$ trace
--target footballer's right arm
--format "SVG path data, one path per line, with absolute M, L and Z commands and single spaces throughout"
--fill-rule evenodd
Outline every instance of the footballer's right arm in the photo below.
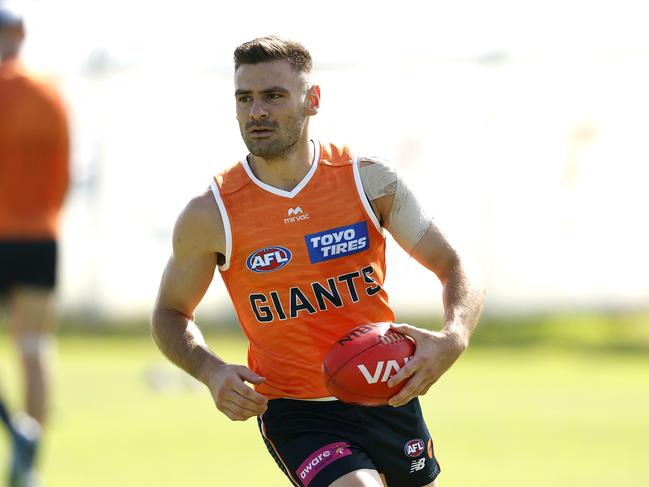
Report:
M 259 383 L 265 380 L 244 366 L 227 364 L 208 348 L 200 331 L 193 321 L 194 311 L 206 292 L 213 277 L 218 258 L 225 253 L 225 233 L 220 213 L 210 190 L 190 201 L 178 218 L 173 233 L 173 252 L 164 271 L 151 319 L 151 333 L 159 348 L 167 358 L 208 387 L 218 409 L 232 420 L 243 420 L 264 413 L 268 400 L 243 382 Z

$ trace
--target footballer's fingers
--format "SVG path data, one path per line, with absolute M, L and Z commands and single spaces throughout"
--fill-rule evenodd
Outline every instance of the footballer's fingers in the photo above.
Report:
M 243 396 L 256 403 L 264 405 L 267 403 L 267 398 L 242 382 L 244 381 L 254 384 L 260 384 L 266 381 L 265 377 L 260 376 L 244 366 L 239 366 L 238 372 L 241 382 L 236 384 L 236 390 Z
M 427 332 L 423 330 L 408 324 L 402 323 L 392 323 L 390 326 L 391 329 L 401 334 L 409 336 L 417 341 L 423 337 Z
M 388 380 L 388 386 L 392 387 L 415 375 L 420 368 L 425 364 L 428 353 L 427 350 L 429 346 L 430 332 L 412 326 L 407 324 L 391 324 L 391 329 L 401 334 L 411 337 L 416 343 L 415 355 L 395 374 Z
M 257 414 L 265 412 L 267 405 L 267 399 L 246 385 L 237 377 L 227 378 L 224 384 L 225 387 L 221 388 L 218 393 L 216 399 L 217 404 L 227 403 L 231 403 L 243 408 L 253 411 Z
M 227 364 L 224 364 L 214 369 L 211 381 L 206 383 L 212 395 L 217 408 L 233 419 L 245 419 L 253 415 L 257 415 L 263 413 L 266 408 L 266 398 L 244 383 L 244 380 L 260 383 L 266 379 L 255 374 L 246 367 Z M 240 416 L 240 407 L 249 410 L 252 414 Z
M 399 392 L 390 399 L 388 403 L 391 406 L 399 406 L 409 402 L 413 398 L 418 395 L 418 392 L 424 388 L 425 375 L 416 372 L 408 381 Z
M 388 405 L 396 407 L 401 406 L 409 402 L 416 397 L 425 394 L 436 381 L 423 374 L 417 374 L 416 376 L 412 377 L 399 393 L 389 399 Z
M 265 378 L 256 374 L 246 367 L 241 365 L 237 370 L 240 378 L 240 380 L 234 382 L 231 386 L 232 390 L 247 401 L 249 401 L 259 408 L 261 412 L 265 411 L 268 402 L 267 398 L 244 383 L 246 381 L 255 384 L 261 384 L 266 380 Z
M 267 403 L 267 398 L 254 390 L 254 389 L 244 383 L 244 379 L 250 382 L 253 382 L 248 378 L 239 370 L 239 375 L 231 376 L 224 381 L 226 387 L 246 400 L 260 406 L 265 406 Z M 262 383 L 265 379 L 261 377 L 261 380 L 255 381 L 255 383 Z
M 248 382 L 255 384 L 260 384 L 266 380 L 266 378 L 258 375 L 248 368 L 244 366 L 237 366 L 236 368 L 237 372 L 242 379 Z
M 263 414 L 267 408 L 267 399 L 246 386 L 244 384 L 241 389 L 237 390 L 233 389 L 226 399 L 231 401 L 241 407 L 254 412 L 257 415 Z
M 245 408 L 231 401 L 227 401 L 227 400 L 216 406 L 218 409 L 230 419 L 234 421 L 244 421 L 254 416 L 258 415 L 256 412 Z
M 421 392 L 420 395 L 425 395 L 436 381 L 432 381 L 426 385 L 425 386 Z
M 415 356 L 404 365 L 398 372 L 391 376 L 387 383 L 388 387 L 393 387 L 407 379 L 415 375 L 421 366 L 423 361 L 419 357 L 418 358 L 415 351 Z

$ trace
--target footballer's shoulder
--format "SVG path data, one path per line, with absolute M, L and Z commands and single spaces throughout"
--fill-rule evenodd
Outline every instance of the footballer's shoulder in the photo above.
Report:
M 213 218 L 215 212 L 219 217 L 220 215 L 219 209 L 211 189 L 208 189 L 190 199 L 182 213 L 188 213 L 190 217 L 197 218 Z
M 192 198 L 183 209 L 178 217 L 174 228 L 173 237 L 174 249 L 223 253 L 225 248 L 225 234 L 223 220 L 217 204 L 211 190 L 208 190 Z

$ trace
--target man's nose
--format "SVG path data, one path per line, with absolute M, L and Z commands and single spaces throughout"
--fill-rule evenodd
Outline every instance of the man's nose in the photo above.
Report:
M 269 114 L 265 103 L 261 100 L 256 97 L 253 100 L 253 102 L 250 113 L 250 117 L 255 120 L 258 120 L 268 118 Z

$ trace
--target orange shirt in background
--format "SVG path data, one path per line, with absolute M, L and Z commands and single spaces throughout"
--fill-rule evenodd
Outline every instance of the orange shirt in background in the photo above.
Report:
M 69 183 L 69 137 L 66 111 L 57 92 L 49 83 L 30 74 L 14 59 L 0 64 L 0 239 L 41 239 L 56 238 L 58 231 L 59 215 Z

